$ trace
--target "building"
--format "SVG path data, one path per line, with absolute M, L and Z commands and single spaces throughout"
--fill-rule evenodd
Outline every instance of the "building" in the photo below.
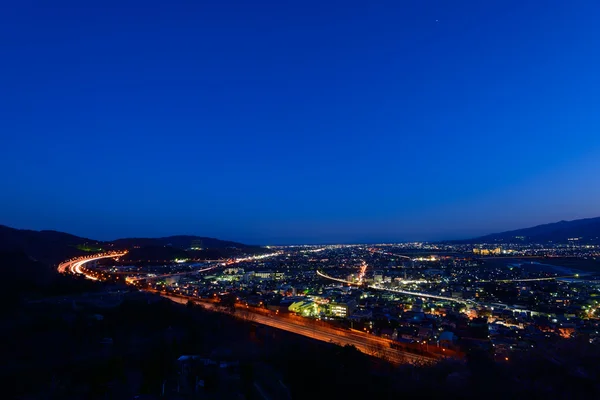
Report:
M 293 302 L 288 308 L 289 312 L 294 312 L 303 316 L 313 316 L 317 315 L 317 304 L 310 300 L 303 299 L 299 301 Z
M 272 279 L 272 273 L 269 271 L 258 271 L 254 273 L 254 278 L 261 279 L 269 280 Z
M 493 249 L 473 248 L 473 253 L 477 255 L 485 256 L 492 255 L 499 255 L 503 252 L 502 251 L 501 247 L 498 247 Z
M 285 274 L 283 272 L 263 271 L 257 271 L 256 273 L 255 271 L 253 276 L 255 279 L 268 280 L 282 280 L 285 278 Z
M 336 317 L 345 318 L 349 316 L 353 313 L 356 308 L 356 301 L 352 300 L 346 302 L 333 302 L 329 304 L 329 314 Z

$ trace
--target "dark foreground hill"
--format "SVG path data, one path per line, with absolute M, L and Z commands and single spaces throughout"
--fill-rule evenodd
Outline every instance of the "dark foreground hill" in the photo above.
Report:
M 231 315 L 209 311 L 199 306 L 174 304 L 157 296 L 133 291 L 125 293 L 107 288 L 104 283 L 84 282 L 98 287 L 94 291 L 60 292 L 60 296 L 46 297 L 14 304 L 0 316 L 5 346 L 0 370 L 7 383 L 4 398 L 27 399 L 200 399 L 365 399 L 477 399 L 544 398 L 593 399 L 600 395 L 598 349 L 585 341 L 572 340 L 548 354 L 526 353 L 510 363 L 495 364 L 489 355 L 474 351 L 463 361 L 446 360 L 434 365 L 408 365 L 395 366 L 370 358 L 351 347 L 321 342 L 235 318 Z
M 545 243 L 549 242 L 560 243 L 566 243 L 573 242 L 573 239 L 580 243 L 590 244 L 595 243 L 600 243 L 600 217 L 591 218 L 545 224 L 527 228 L 504 232 L 491 234 L 472 239 L 459 241 L 461 243 L 516 243 L 520 242 L 529 243 Z

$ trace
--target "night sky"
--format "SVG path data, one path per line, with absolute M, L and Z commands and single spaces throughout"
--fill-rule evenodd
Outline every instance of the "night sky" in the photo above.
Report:
M 21 1 L 3 3 L 0 13 L 0 224 L 29 229 L 55 229 L 97 239 L 178 234 L 195 234 L 260 244 L 431 240 L 466 237 L 549 222 L 600 215 L 600 2 L 596 0 L 496 0 L 290 1 L 112 0 Z

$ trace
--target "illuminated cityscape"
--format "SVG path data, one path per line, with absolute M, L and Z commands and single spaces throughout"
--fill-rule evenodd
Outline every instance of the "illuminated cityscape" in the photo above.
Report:
M 600 1 L 413 0 L 409 1 L 193 1 L 189 0 L 53 1 L 5 1 L 0 14 L 2 45 L 0 115 L 0 269 L 2 280 L 2 398 L 21 400 L 360 400 L 433 399 L 439 400 L 600 399 Z
M 506 362 L 525 352 L 552 346 L 558 341 L 584 336 L 590 344 L 600 344 L 599 323 L 600 277 L 597 273 L 560 265 L 561 261 L 593 259 L 600 257 L 600 245 L 507 245 L 505 250 L 499 247 L 424 243 L 400 244 L 301 246 L 269 246 L 265 254 L 201 263 L 182 260 L 166 264 L 137 266 L 119 258 L 127 252 L 117 252 L 69 261 L 59 266 L 59 271 L 85 275 L 91 279 L 122 281 L 140 290 L 158 294 L 180 302 L 192 301 L 213 310 L 223 311 L 230 300 L 235 314 L 243 318 L 253 314 L 253 320 L 321 340 L 344 343 L 353 335 L 351 343 L 362 351 L 400 363 L 416 360 L 432 362 L 445 357 L 461 358 L 474 347 L 491 351 L 497 361 Z M 373 343 L 386 347 L 373 350 Z

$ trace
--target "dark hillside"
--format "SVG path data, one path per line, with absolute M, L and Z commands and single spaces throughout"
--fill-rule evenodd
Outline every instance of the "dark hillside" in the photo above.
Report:
M 101 243 L 90 239 L 78 237 L 70 234 L 49 230 L 39 231 L 15 229 L 6 226 L 0 225 L 0 251 L 15 251 L 22 252 L 35 259 L 48 264 L 55 264 L 77 255 L 86 253 L 86 249 L 91 248 L 95 249 L 101 247 Z
M 568 221 L 563 221 L 535 226 L 533 227 L 491 234 L 472 239 L 457 241 L 453 243 L 517 243 L 521 242 L 526 243 L 545 243 L 549 242 L 560 243 L 569 243 L 571 239 L 578 239 L 576 243 L 592 244 L 596 244 L 600 243 L 600 217 Z

